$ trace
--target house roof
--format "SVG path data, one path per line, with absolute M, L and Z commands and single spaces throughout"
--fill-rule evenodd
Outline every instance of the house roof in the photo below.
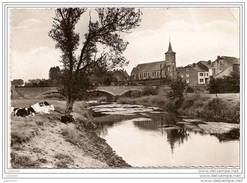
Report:
M 235 64 L 239 64 L 239 59 L 235 57 L 223 56 L 218 56 L 217 59 L 212 63 L 214 63 L 220 60 L 224 60 L 224 63 L 231 65 Z
M 204 66 L 209 69 L 212 68 L 211 63 L 212 62 L 206 61 L 199 61 L 198 64 L 202 64 L 200 65 Z

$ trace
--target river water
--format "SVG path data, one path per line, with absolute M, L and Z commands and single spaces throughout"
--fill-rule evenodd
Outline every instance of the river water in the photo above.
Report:
M 111 123 L 101 124 L 101 127 L 98 133 L 102 138 L 106 139 L 107 143 L 129 164 L 134 167 L 175 167 L 224 166 L 239 166 L 239 140 L 221 141 L 215 136 L 173 127 L 163 127 L 168 121 L 162 122 L 155 120 L 149 116 L 166 115 L 167 114 L 154 107 L 145 107 L 141 105 L 117 104 L 112 104 L 104 104 L 92 106 L 91 109 L 98 115 L 125 115 L 126 119 Z M 130 119 L 132 115 L 134 119 Z

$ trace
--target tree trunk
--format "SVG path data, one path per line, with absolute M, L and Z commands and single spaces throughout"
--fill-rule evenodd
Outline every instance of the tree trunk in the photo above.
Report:
M 71 99 L 73 98 L 68 98 L 67 101 L 66 106 L 65 115 L 71 115 L 69 114 L 73 111 L 73 107 L 74 101 Z

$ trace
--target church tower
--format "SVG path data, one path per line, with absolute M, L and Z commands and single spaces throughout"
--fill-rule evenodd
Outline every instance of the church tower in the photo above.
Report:
M 171 43 L 169 40 L 169 45 L 168 50 L 165 54 L 165 63 L 166 73 L 165 71 L 166 78 L 173 80 L 176 79 L 176 54 L 172 49 Z

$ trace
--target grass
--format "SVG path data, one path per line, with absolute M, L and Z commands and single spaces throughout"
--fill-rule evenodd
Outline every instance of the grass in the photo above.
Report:
M 67 127 L 63 129 L 62 130 L 61 134 L 64 136 L 65 140 L 75 145 L 78 145 L 80 141 L 80 135 L 77 130 L 78 129 L 76 129 L 72 127 Z
M 21 143 L 29 141 L 30 139 L 38 133 L 38 128 L 37 124 L 32 122 L 31 120 L 25 119 L 19 119 L 11 122 L 11 146 L 14 146 L 16 144 L 21 144 Z
M 20 95 L 24 96 L 24 98 L 29 99 L 33 99 L 39 96 L 41 96 L 41 94 L 46 92 L 48 91 L 52 91 L 56 90 L 56 87 L 22 87 L 20 88 L 16 88 L 17 93 L 21 94 Z
M 58 160 L 55 165 L 56 165 L 57 168 L 68 168 L 69 163 L 70 164 L 73 164 L 74 162 L 74 160 L 68 155 L 59 153 L 54 156 L 57 160 Z
M 39 162 L 37 161 L 32 161 L 30 157 L 22 155 L 18 155 L 17 153 L 13 153 L 12 151 L 11 156 L 11 164 L 13 168 L 18 168 L 16 169 L 23 168 L 37 168 L 39 166 Z
M 233 123 L 239 123 L 240 121 L 240 105 L 238 101 L 238 103 L 229 105 L 229 101 L 225 100 L 222 98 L 216 98 L 206 97 L 199 95 L 193 95 L 191 96 L 186 96 L 184 100 L 179 110 L 178 110 L 180 114 L 189 116 L 202 118 L 208 121 L 224 122 Z
M 127 104 L 138 104 L 146 106 L 153 106 L 161 108 L 165 110 L 167 109 L 167 105 L 169 102 L 169 98 L 167 97 L 168 91 L 164 88 L 160 87 L 162 88 L 156 88 L 155 91 L 153 91 L 147 90 L 150 92 L 145 92 L 150 94 L 151 95 L 147 95 L 133 98 L 129 97 L 120 97 L 117 101 L 118 103 Z M 153 88 L 152 90 L 154 90 Z

